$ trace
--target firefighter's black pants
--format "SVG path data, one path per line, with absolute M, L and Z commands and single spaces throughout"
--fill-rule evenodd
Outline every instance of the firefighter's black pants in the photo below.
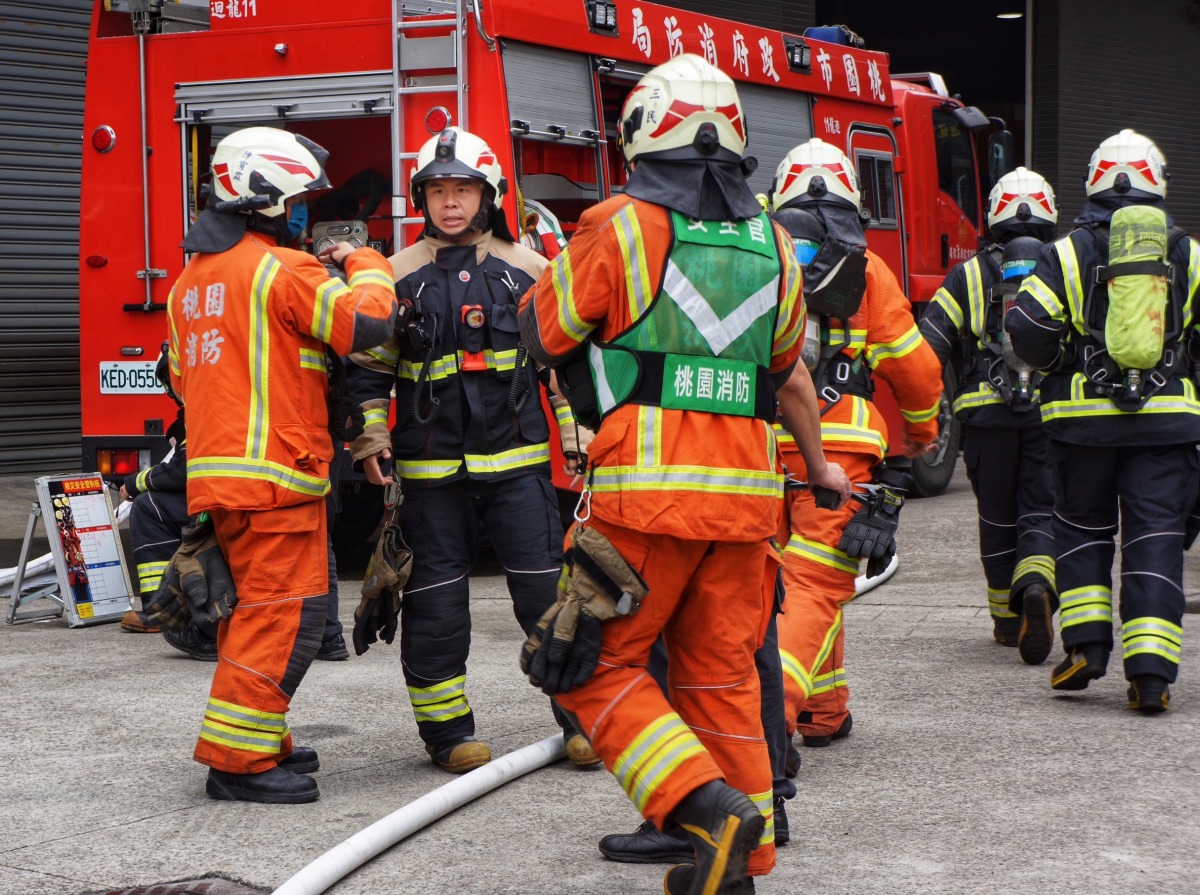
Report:
M 1048 454 L 1054 471 L 1055 493 L 1054 529 L 1062 638 L 1065 649 L 1093 642 L 1113 647 L 1112 574 L 1116 532 L 1120 526 L 1122 558 L 1119 600 L 1125 677 L 1152 673 L 1173 682 L 1177 673 L 1182 637 L 1181 625 L 1185 599 L 1182 583 L 1184 524 L 1197 492 L 1198 463 L 1195 445 L 1100 447 L 1069 444 L 1051 439 Z
M 1053 508 L 1053 480 L 1046 456 L 1048 439 L 1039 423 L 1021 427 L 993 428 L 967 425 L 963 460 L 977 501 L 980 556 L 989 590 L 989 608 L 997 630 L 1016 635 L 1019 629 L 1022 591 L 1031 583 L 1040 583 L 1055 594 L 1054 547 L 1051 519 Z
M 402 601 L 400 635 L 403 670 L 421 737 L 428 745 L 453 742 L 475 733 L 474 719 L 465 692 L 466 667 L 471 635 L 468 574 L 479 545 L 481 525 L 504 570 L 516 618 L 523 632 L 530 633 L 545 610 L 554 603 L 563 559 L 563 530 L 549 473 L 545 470 L 499 481 L 463 480 L 433 487 L 407 490 L 400 511 L 402 532 L 413 553 L 413 567 Z M 554 714 L 565 731 L 571 725 L 556 708 Z

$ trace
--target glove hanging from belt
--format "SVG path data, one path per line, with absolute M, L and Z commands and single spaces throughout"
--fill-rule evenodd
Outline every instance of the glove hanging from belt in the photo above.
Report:
M 236 590 L 231 572 L 218 543 L 210 516 L 204 511 L 182 529 L 180 546 L 170 560 L 159 587 L 147 608 L 147 614 L 154 623 L 169 630 L 182 631 L 192 621 L 200 623 L 214 623 L 230 616 L 237 602 Z
M 519 665 L 532 684 L 551 696 L 577 688 L 590 678 L 597 666 L 602 642 L 602 622 L 636 612 L 649 589 L 640 575 L 620 554 L 610 541 L 594 529 L 576 527 L 559 581 L 557 602 L 545 612 L 522 647 Z
M 865 494 L 855 493 L 854 498 L 864 503 L 864 507 L 847 523 L 837 548 L 852 557 L 868 558 L 866 573 L 868 578 L 881 574 L 887 567 L 896 551 L 895 533 L 905 494 L 912 485 L 912 476 L 908 469 L 881 465 L 876 467 L 874 480 Z
M 389 508 L 384 527 L 374 552 L 368 563 L 361 591 L 362 596 L 354 614 L 355 621 L 352 637 L 356 655 L 362 655 L 379 639 L 391 645 L 397 631 L 403 590 L 411 574 L 413 553 L 405 541 L 398 520 L 398 509 L 404 498 L 398 495 Z

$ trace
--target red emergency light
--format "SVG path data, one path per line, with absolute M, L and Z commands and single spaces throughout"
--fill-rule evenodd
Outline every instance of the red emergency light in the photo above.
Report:
M 108 478 L 131 475 L 139 471 L 140 451 L 136 448 L 126 448 L 122 449 L 97 449 L 96 454 L 97 471 L 104 477 Z
M 106 125 L 100 125 L 92 132 L 91 139 L 91 143 L 94 150 L 100 153 L 106 153 L 112 150 L 115 145 L 116 137 L 115 131 L 110 127 Z
M 425 125 L 430 134 L 439 134 L 450 126 L 451 122 L 451 115 L 449 111 L 443 107 L 438 106 L 429 110 L 425 118 Z

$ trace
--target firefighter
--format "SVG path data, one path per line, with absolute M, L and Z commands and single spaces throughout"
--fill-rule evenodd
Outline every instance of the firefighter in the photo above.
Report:
M 1042 376 L 1015 357 L 1003 326 L 1005 303 L 1011 304 L 1023 277 L 1032 269 L 1044 243 L 1053 239 L 1058 215 L 1053 189 L 1041 175 L 1021 167 L 1003 176 L 990 191 L 986 207 L 990 241 L 976 256 L 954 267 L 932 299 L 919 327 L 944 366 L 951 363 L 958 386 L 952 405 L 965 434 L 964 461 L 977 502 L 980 558 L 985 573 L 994 640 L 1007 647 L 1017 647 L 1023 662 L 1040 665 L 1048 656 L 1053 638 L 1052 615 L 1056 607 L 1052 532 L 1053 486 L 1046 455 L 1046 439 L 1037 410 L 1037 385 Z
M 534 357 L 555 368 L 577 415 L 599 430 L 589 449 L 589 466 L 560 599 L 522 651 L 522 668 L 575 717 L 638 810 L 660 830 L 679 824 L 689 833 L 692 861 L 672 868 L 664 879 L 664 892 L 752 892 L 752 876 L 767 874 L 774 864 L 771 769 L 763 736 L 754 655 L 769 621 L 779 560 L 768 542 L 778 524 L 782 481 L 773 452 L 774 395 L 797 430 L 814 480 L 848 498 L 849 484 L 839 467 L 823 462 L 811 378 L 796 363 L 804 325 L 801 273 L 786 236 L 765 217 L 745 181 L 745 119 L 733 80 L 698 56 L 684 53 L 645 74 L 625 100 L 618 122 L 619 141 L 631 171 L 624 193 L 585 211 L 570 244 L 522 301 L 521 332 Z M 669 656 L 669 697 L 646 671 L 652 645 L 662 633 Z
M 1007 314 L 1005 323 L 1017 355 L 1037 369 L 1050 370 L 1041 386 L 1040 416 L 1049 439 L 1048 455 L 1053 474 L 1055 508 L 1053 523 L 1061 635 L 1066 657 L 1051 672 L 1052 689 L 1078 691 L 1106 673 L 1113 642 L 1112 567 L 1116 531 L 1121 527 L 1121 644 L 1129 707 L 1148 713 L 1166 711 L 1180 656 L 1184 605 L 1182 569 L 1185 523 L 1197 492 L 1197 442 L 1200 438 L 1200 404 L 1193 381 L 1200 258 L 1200 246 L 1170 224 L 1164 208 L 1168 177 L 1163 154 L 1149 138 L 1128 129 L 1102 141 L 1091 157 L 1085 181 L 1086 200 L 1071 232 L 1047 247 Z
M 341 354 L 380 343 L 392 329 L 397 308 L 387 261 L 374 250 L 340 243 L 320 259 L 344 268 L 348 282 L 332 277 L 317 258 L 282 246 L 289 240 L 285 213 L 288 203 L 328 184 L 323 167 L 328 153 L 308 139 L 276 128 L 251 127 L 222 138 L 212 157 L 212 188 L 207 206 L 185 238 L 184 249 L 193 255 L 168 296 L 171 384 L 186 405 L 189 425 L 188 511 L 208 514 L 236 585 L 238 603 L 218 631 L 218 662 L 194 758 L 210 768 L 205 791 L 215 799 L 278 803 L 309 802 L 320 797 L 316 781 L 306 774 L 320 766 L 314 749 L 294 746 L 285 713 L 321 643 L 328 586 L 325 502 L 332 449 L 327 406 L 326 345 Z
M 826 457 L 841 464 L 863 498 L 833 513 L 817 508 L 812 491 L 789 489 L 780 539 L 784 549 L 785 604 L 778 623 L 790 735 L 799 730 L 805 747 L 825 746 L 849 734 L 853 721 L 848 705 L 849 690 L 843 665 L 844 645 L 842 605 L 853 597 L 861 557 L 868 557 L 868 575 L 883 571 L 895 550 L 894 533 L 903 496 L 912 480 L 904 459 L 885 462 L 890 438 L 883 416 L 872 402 L 875 374 L 891 387 L 905 424 L 901 444 L 906 459 L 934 448 L 942 387 L 937 358 L 917 329 L 907 299 L 887 264 L 865 247 L 860 192 L 852 163 L 837 147 L 814 138 L 788 152 L 776 170 L 770 197 L 776 220 L 795 238 L 798 261 L 805 266 L 805 297 L 809 310 L 808 335 L 813 339 L 805 360 L 814 365 L 813 380 L 820 399 L 821 435 Z M 785 467 L 800 480 L 810 477 L 785 421 L 776 428 Z
M 375 349 L 351 356 L 350 379 L 366 414 L 365 433 L 350 446 L 372 483 L 392 484 L 385 465 L 393 460 L 404 491 L 399 523 L 414 560 L 400 610 L 401 662 L 418 730 L 433 763 L 449 773 L 465 773 L 490 761 L 489 745 L 476 739 L 475 718 L 466 694 L 466 663 L 470 647 L 469 570 L 478 548 L 480 523 L 504 568 L 517 622 L 527 634 L 554 599 L 562 555 L 562 526 L 550 471 L 549 427 L 540 398 L 542 382 L 517 333 L 517 301 L 545 268 L 546 258 L 513 241 L 501 204 L 508 186 L 493 152 L 477 135 L 450 127 L 422 145 L 410 183 L 410 199 L 426 216 L 423 238 L 390 259 L 402 312 L 397 334 Z M 599 759 L 566 717 L 554 708 L 575 764 L 598 767 Z M 389 433 L 387 419 L 393 386 L 396 398 L 396 427 Z M 356 634 L 356 652 L 367 649 L 361 629 Z M 562 419 L 564 433 L 574 434 L 569 414 Z

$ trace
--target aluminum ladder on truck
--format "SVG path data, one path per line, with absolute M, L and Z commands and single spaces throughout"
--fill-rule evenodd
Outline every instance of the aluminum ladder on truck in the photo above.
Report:
M 435 94 L 454 95 L 452 124 L 467 129 L 467 60 L 468 16 L 477 16 L 476 9 L 479 0 L 397 0 L 393 8 L 393 91 L 396 98 L 394 145 L 396 151 L 392 155 L 392 179 L 395 186 L 392 212 L 394 224 L 394 252 L 404 247 L 404 225 L 424 223 L 424 216 L 414 216 L 408 197 L 408 170 L 415 161 L 418 153 L 406 151 L 405 113 L 404 100 L 406 96 Z

